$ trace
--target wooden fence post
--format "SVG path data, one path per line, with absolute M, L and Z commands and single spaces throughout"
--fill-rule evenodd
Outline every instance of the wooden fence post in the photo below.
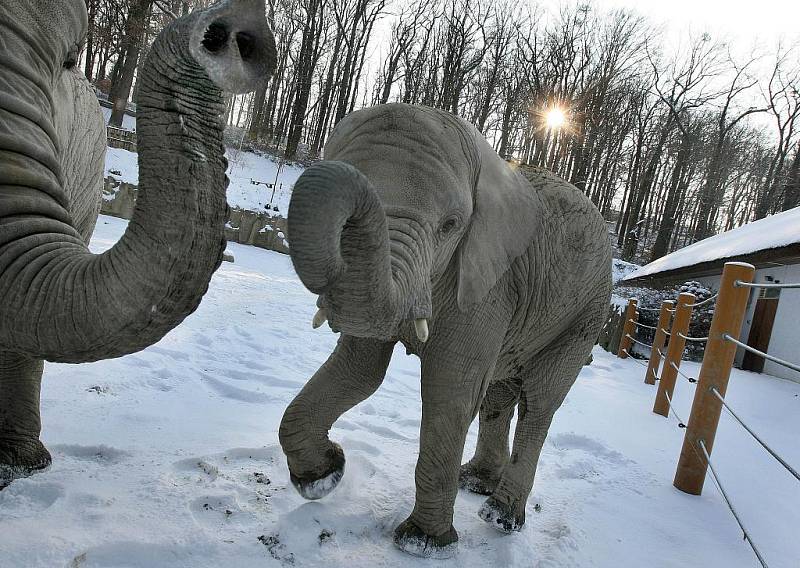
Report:
M 618 351 L 617 356 L 622 359 L 627 358 L 633 344 L 632 340 L 630 338 L 635 334 L 635 323 L 637 320 L 637 305 L 638 301 L 634 298 L 630 298 L 626 309 L 624 313 L 623 329 Z
M 693 306 L 695 302 L 695 296 L 690 293 L 681 293 L 678 297 L 667 349 L 667 355 L 664 361 L 659 381 L 657 394 L 652 411 L 665 417 L 669 417 L 669 401 L 673 396 L 675 382 L 678 374 L 676 367 L 680 367 L 685 345 L 685 337 L 688 332 Z
M 722 337 L 726 334 L 738 339 L 746 310 L 750 289 L 743 286 L 735 286 L 736 281 L 752 282 L 756 269 L 748 263 L 731 262 L 725 263 L 714 313 L 685 436 L 673 485 L 684 492 L 695 495 L 701 495 L 708 465 L 698 442 L 703 442 L 709 455 L 711 454 L 722 407 L 722 403 L 714 393 L 715 388 L 724 399 L 737 346 Z
M 675 302 L 671 300 L 664 300 L 662 304 L 658 320 L 650 358 L 645 378 L 645 384 L 655 385 L 657 374 L 667 340 L 667 335 L 666 331 L 669 327 Z

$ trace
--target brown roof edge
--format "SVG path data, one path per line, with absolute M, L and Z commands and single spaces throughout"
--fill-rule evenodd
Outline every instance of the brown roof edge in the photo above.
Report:
M 724 263 L 734 261 L 747 262 L 759 268 L 763 268 L 775 265 L 800 263 L 800 243 L 794 243 L 786 246 L 763 250 L 748 254 L 714 260 L 652 274 L 629 280 L 622 279 L 618 284 L 622 286 L 628 285 L 650 287 L 657 288 L 678 281 L 684 281 L 699 277 L 715 275 L 721 273 Z

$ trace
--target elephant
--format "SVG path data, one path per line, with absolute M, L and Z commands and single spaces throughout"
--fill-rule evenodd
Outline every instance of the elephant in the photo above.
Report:
M 287 407 L 278 431 L 293 486 L 307 499 L 319 499 L 334 489 L 344 474 L 344 450 L 327 436 L 331 426 L 342 414 L 374 393 L 382 382 L 396 342 L 421 359 L 422 414 L 414 507 L 409 517 L 394 530 L 394 543 L 402 550 L 418 556 L 445 558 L 457 552 L 458 535 L 453 525 L 454 503 L 459 486 L 487 496 L 478 516 L 505 533 L 522 529 L 539 456 L 551 421 L 592 350 L 606 313 L 611 291 L 611 249 L 605 222 L 590 200 L 574 186 L 544 169 L 514 167 L 499 157 L 479 131 L 464 120 L 438 109 L 397 103 L 355 111 L 337 124 L 324 148 L 325 160 L 307 169 L 294 186 L 288 214 L 288 235 L 292 262 L 303 285 L 318 297 L 314 327 L 326 322 L 340 337 L 332 354 Z M 480 414 L 477 447 L 472 460 L 460 466 L 468 429 L 476 414 Z M 509 448 L 510 424 L 516 408 L 518 418 L 511 452 Z
M 84 0 L 3 0 L 0 8 L 0 299 L 0 488 L 49 466 L 52 457 L 41 441 L 39 398 L 44 361 L 79 363 L 124 356 L 154 344 L 196 309 L 222 259 L 225 243 L 227 169 L 223 143 L 224 92 L 241 93 L 252 91 L 273 72 L 276 59 L 275 41 L 267 24 L 264 0 L 226 0 L 173 21 L 156 39 L 138 76 L 137 123 L 140 186 L 135 211 L 122 239 L 105 254 L 95 255 L 86 248 L 99 212 L 106 141 L 105 128 L 95 92 L 75 64 L 88 27 Z

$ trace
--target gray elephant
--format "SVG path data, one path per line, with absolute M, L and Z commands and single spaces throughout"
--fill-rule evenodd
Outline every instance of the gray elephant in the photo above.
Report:
M 315 327 L 327 319 L 332 330 L 341 333 L 336 349 L 287 409 L 278 432 L 294 486 L 307 499 L 321 498 L 336 486 L 344 472 L 344 451 L 327 436 L 337 417 L 372 394 L 382 382 L 396 341 L 421 358 L 422 420 L 416 478 L 416 502 L 410 517 L 396 528 L 394 540 L 401 549 L 419 556 L 447 557 L 456 550 L 458 536 L 452 525 L 454 502 L 459 485 L 488 496 L 478 515 L 503 532 L 521 530 L 541 448 L 553 417 L 591 351 L 607 309 L 611 286 L 611 252 L 604 221 L 589 200 L 570 184 L 542 169 L 530 169 L 524 176 L 499 157 L 475 128 L 448 113 L 420 106 L 390 104 L 355 112 L 339 122 L 325 148 L 325 161 L 308 169 L 296 183 L 289 210 L 289 233 L 292 263 L 305 286 L 319 297 Z M 469 425 L 480 410 L 478 449 L 470 462 L 459 468 Z M 516 407 L 518 416 L 512 451 L 508 448 L 510 424 Z
M 75 64 L 88 26 L 84 0 L 2 0 L 0 8 L 0 299 L 0 487 L 47 466 L 52 458 L 40 440 L 39 392 L 44 360 L 75 363 L 122 356 L 154 344 L 196 308 L 222 258 L 227 205 L 222 113 L 225 109 L 222 90 L 243 93 L 253 89 L 271 73 L 276 59 L 274 40 L 266 22 L 264 0 L 228 0 L 175 21 L 158 36 L 141 71 L 137 108 L 140 188 L 137 206 L 121 242 L 102 255 L 92 255 L 86 247 L 99 211 L 106 140 L 105 130 L 97 99 Z

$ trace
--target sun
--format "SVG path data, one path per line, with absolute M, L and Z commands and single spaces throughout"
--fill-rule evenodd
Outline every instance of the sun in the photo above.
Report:
M 548 128 L 553 129 L 558 129 L 565 125 L 566 119 L 565 113 L 560 109 L 556 107 L 553 107 L 546 112 L 545 117 L 545 121 Z

